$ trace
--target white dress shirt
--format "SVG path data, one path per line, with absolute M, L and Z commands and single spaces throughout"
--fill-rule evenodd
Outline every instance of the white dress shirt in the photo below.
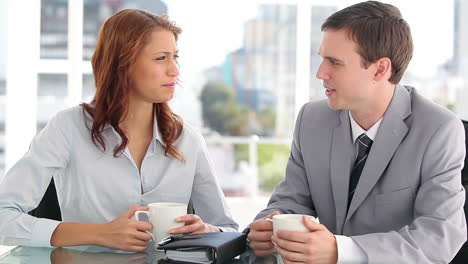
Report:
M 350 237 L 339 235 L 335 235 L 337 243 L 338 253 L 338 264 L 351 263 L 367 263 L 368 261 L 367 255 L 357 243 L 353 241 Z M 374 141 L 381 123 L 382 118 L 377 121 L 368 131 L 364 130 L 354 119 L 349 110 L 349 115 L 351 127 L 352 137 L 353 142 L 355 149 L 354 158 L 352 159 L 352 163 L 357 156 L 358 148 L 356 142 L 357 138 L 364 132 L 372 141 Z
M 153 139 L 148 148 L 139 171 L 127 147 L 121 156 L 113 157 L 113 149 L 121 142 L 121 138 L 110 125 L 106 125 L 102 133 L 106 144 L 105 153 L 98 149 L 92 142 L 90 132 L 87 127 L 91 127 L 92 121 L 88 114 L 84 115 L 82 107 L 78 106 L 58 113 L 33 140 L 27 153 L 6 174 L 0 184 L 0 244 L 7 245 L 50 246 L 51 235 L 60 222 L 53 220 L 37 218 L 26 214 L 38 205 L 52 178 L 54 179 L 63 222 L 82 222 L 105 223 L 113 220 L 134 205 L 144 205 L 155 202 L 174 202 L 187 203 L 192 200 L 195 213 L 201 217 L 204 222 L 220 227 L 223 231 L 235 231 L 239 227 L 233 220 L 226 205 L 222 191 L 213 171 L 213 166 L 208 156 L 206 145 L 201 135 L 185 123 L 182 133 L 175 145 L 178 151 L 184 155 L 185 162 L 164 155 L 164 143 L 159 134 L 156 118 L 153 127 Z

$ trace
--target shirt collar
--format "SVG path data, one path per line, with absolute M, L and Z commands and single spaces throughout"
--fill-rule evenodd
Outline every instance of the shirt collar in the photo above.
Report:
M 153 141 L 156 140 L 160 142 L 164 147 L 165 145 L 165 143 L 162 138 L 159 130 L 158 125 L 156 113 L 156 111 L 154 111 L 153 126 Z
M 364 133 L 373 141 L 374 141 L 377 133 L 380 126 L 381 120 L 382 122 L 383 117 L 378 120 L 369 130 L 365 130 L 356 122 L 352 116 L 350 111 L 348 111 L 349 115 L 352 132 L 352 136 L 353 142 L 354 143 L 361 134 Z
M 154 112 L 153 125 L 153 136 L 152 141 L 158 141 L 164 146 L 165 146 L 165 142 L 163 140 L 159 131 L 157 120 L 156 112 Z M 106 123 L 104 127 L 104 131 L 105 130 L 111 129 L 115 135 L 117 135 L 120 139 L 120 137 L 113 127 L 108 123 Z M 91 119 L 90 125 L 92 126 L 92 121 Z

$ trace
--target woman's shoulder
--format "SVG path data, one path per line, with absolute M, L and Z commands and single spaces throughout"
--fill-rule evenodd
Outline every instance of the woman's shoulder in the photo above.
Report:
M 194 126 L 184 121 L 181 136 L 181 138 L 193 141 L 193 140 L 197 140 L 195 141 L 199 142 L 203 141 L 203 137 L 201 131 L 201 129 Z
M 182 132 L 176 143 L 180 149 L 185 149 L 186 152 L 188 148 L 189 149 L 194 150 L 199 150 L 200 148 L 204 148 L 205 142 L 201 132 L 201 129 L 190 124 L 184 121 L 183 125 Z
M 65 128 L 70 127 L 74 127 L 78 125 L 82 125 L 85 118 L 88 114 L 86 113 L 85 112 L 82 106 L 75 106 L 60 111 L 55 114 L 50 120 L 49 123 L 53 124 L 55 126 L 63 127 Z

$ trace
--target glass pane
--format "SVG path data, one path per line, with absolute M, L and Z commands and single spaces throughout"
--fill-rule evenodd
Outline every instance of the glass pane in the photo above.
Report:
M 66 101 L 67 95 L 67 74 L 38 74 L 38 85 L 37 120 L 37 131 L 43 128 L 51 117 L 61 110 L 67 107 Z
M 328 16 L 338 10 L 338 7 L 333 5 L 327 6 L 313 5 L 311 8 L 311 43 L 310 47 L 311 51 L 310 80 L 310 100 L 312 101 L 325 98 L 324 90 L 323 88 L 322 81 L 316 78 L 315 76 L 322 59 L 318 54 L 318 50 L 320 45 L 321 37 L 322 37 L 321 26 Z
M 5 76 L 0 76 L 0 96 L 4 96 L 6 93 L 6 80 Z
M 84 102 L 90 102 L 94 96 L 95 92 L 95 88 L 94 77 L 92 74 L 83 74 L 83 83 L 82 98 Z
M 64 99 L 67 95 L 67 74 L 38 74 L 38 97 L 51 97 Z
M 5 140 L 4 142 L 5 136 L 5 106 L 4 97 L 0 95 L 0 179 L 3 178 L 5 166 Z
M 159 0 L 153 0 L 149 1 L 143 0 L 127 0 L 111 1 L 89 0 L 84 0 L 83 40 L 83 60 L 90 60 L 94 51 L 97 39 L 98 32 L 101 25 L 105 20 L 106 18 L 120 10 L 127 8 L 134 8 L 143 9 L 158 14 L 167 14 L 167 5 Z
M 5 103 L 6 85 L 7 63 L 7 1 L 0 1 L 0 179 L 3 178 L 4 173 L 5 161 L 4 137 L 5 135 Z
M 41 41 L 40 56 L 43 59 L 63 59 L 67 58 L 67 47 L 68 43 L 67 39 L 68 29 L 68 0 L 41 0 L 41 30 L 40 43 Z
M 461 117 L 468 121 L 468 51 L 466 47 L 468 47 L 468 1 L 454 0 L 454 24 L 453 63 L 450 68 L 455 77 L 452 80 L 450 89 L 451 88 L 456 90 L 455 103 L 454 107 Z
M 264 136 L 291 136 L 294 118 L 295 57 L 296 39 L 296 5 L 268 4 L 261 5 L 243 6 L 243 8 L 255 10 L 251 16 L 243 19 L 237 18 L 235 22 L 230 18 L 225 19 L 238 27 L 235 31 L 239 33 L 233 37 L 229 30 L 217 33 L 216 39 L 233 39 L 238 45 L 231 48 L 220 55 L 216 62 L 210 64 L 197 62 L 188 65 L 199 65 L 204 80 L 202 84 L 190 83 L 196 90 L 200 90 L 199 96 L 202 106 L 201 116 L 206 127 L 223 135 L 230 136 L 247 136 L 253 134 Z M 215 42 L 194 43 L 193 39 L 189 40 L 191 45 L 185 44 L 183 35 L 180 42 L 182 56 L 188 56 L 195 57 L 191 53 L 203 53 L 215 50 L 221 50 L 218 46 L 223 44 Z M 182 25 L 183 29 L 191 31 L 201 28 L 209 28 L 208 22 L 194 26 L 187 23 Z M 177 23 L 178 17 L 174 16 Z M 195 71 L 192 66 L 190 71 Z

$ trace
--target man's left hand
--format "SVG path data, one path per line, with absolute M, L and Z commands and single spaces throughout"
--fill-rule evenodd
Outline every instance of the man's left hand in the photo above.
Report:
M 277 252 L 282 256 L 283 260 L 286 264 L 293 263 L 337 263 L 338 255 L 337 245 L 335 237 L 325 226 L 317 223 L 305 216 L 302 219 L 304 224 L 311 232 L 302 232 L 282 230 L 277 231 L 277 234 L 272 237 L 272 240 L 276 245 Z

